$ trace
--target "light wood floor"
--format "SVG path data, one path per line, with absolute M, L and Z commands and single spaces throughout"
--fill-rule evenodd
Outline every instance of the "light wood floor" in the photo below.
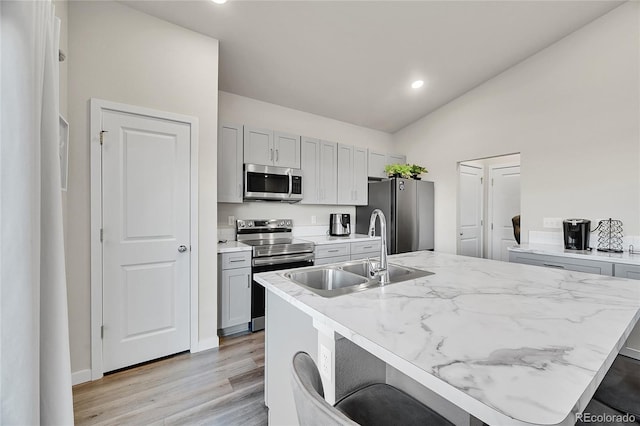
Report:
M 74 386 L 73 390 L 75 425 L 166 425 L 189 424 L 241 425 L 267 425 L 267 409 L 264 404 L 264 331 L 231 338 L 222 338 L 220 348 L 194 354 L 185 353 L 108 375 L 99 380 Z

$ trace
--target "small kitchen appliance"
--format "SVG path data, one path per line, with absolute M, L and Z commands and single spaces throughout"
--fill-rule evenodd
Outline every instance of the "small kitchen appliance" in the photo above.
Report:
M 564 241 L 565 249 L 572 250 L 588 250 L 589 248 L 590 231 L 591 221 L 586 219 L 566 219 L 563 221 Z
M 330 213 L 330 225 L 329 234 L 332 236 L 349 236 L 351 231 L 350 224 L 350 214 L 338 213 Z

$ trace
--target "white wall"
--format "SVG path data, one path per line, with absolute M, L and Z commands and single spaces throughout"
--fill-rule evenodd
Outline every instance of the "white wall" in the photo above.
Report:
M 369 148 L 382 152 L 399 153 L 391 144 L 392 136 L 387 133 L 366 128 L 308 113 L 221 91 L 219 91 L 219 122 L 229 122 L 282 131 L 290 133 Z M 328 225 L 330 212 L 350 213 L 355 222 L 355 208 L 348 206 L 316 206 L 267 202 L 249 202 L 240 204 L 218 204 L 218 223 L 220 227 L 228 227 L 227 217 L 231 215 L 241 219 L 258 218 L 293 218 L 295 226 L 311 225 L 311 215 L 317 215 L 317 225 Z
M 640 5 L 636 2 L 628 2 L 604 16 L 393 135 L 398 148 L 414 161 L 426 165 L 430 172 L 426 178 L 435 182 L 435 250 L 455 253 L 456 243 L 457 161 L 521 152 L 522 194 L 522 240 L 526 242 L 529 230 L 542 230 L 543 217 L 619 218 L 624 222 L 626 235 L 637 235 L 640 231 L 640 66 Z
M 96 2 L 69 2 L 69 48 L 68 55 L 70 143 L 70 160 L 68 200 L 67 261 L 72 371 L 77 372 L 90 368 L 90 226 L 89 99 L 93 97 L 118 102 L 199 117 L 199 251 L 199 328 L 201 344 L 217 344 L 217 303 L 216 254 L 217 178 L 216 174 L 218 95 L 218 41 L 157 19 L 115 2 Z

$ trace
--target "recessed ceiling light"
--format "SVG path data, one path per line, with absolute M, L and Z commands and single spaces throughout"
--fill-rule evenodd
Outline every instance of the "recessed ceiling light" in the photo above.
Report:
M 423 86 L 424 85 L 424 81 L 422 80 L 415 80 L 411 85 L 411 86 L 413 89 L 417 89 Z
M 223 4 L 227 2 L 227 0 L 212 0 L 214 3 L 219 4 Z

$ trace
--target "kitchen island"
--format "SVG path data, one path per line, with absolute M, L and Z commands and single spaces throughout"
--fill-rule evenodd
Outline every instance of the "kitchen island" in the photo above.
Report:
M 432 271 L 435 275 L 332 298 L 324 298 L 290 281 L 281 272 L 258 274 L 255 279 L 267 288 L 266 380 L 265 397 L 271 424 L 295 423 L 295 408 L 289 385 L 289 366 L 293 352 L 306 350 L 319 363 L 327 401 L 333 402 L 358 384 L 383 380 L 415 396 L 457 424 L 477 424 L 478 419 L 492 425 L 567 425 L 575 423 L 575 414 L 583 411 L 640 316 L 640 283 L 636 281 L 430 252 L 417 252 L 389 257 L 390 263 Z

